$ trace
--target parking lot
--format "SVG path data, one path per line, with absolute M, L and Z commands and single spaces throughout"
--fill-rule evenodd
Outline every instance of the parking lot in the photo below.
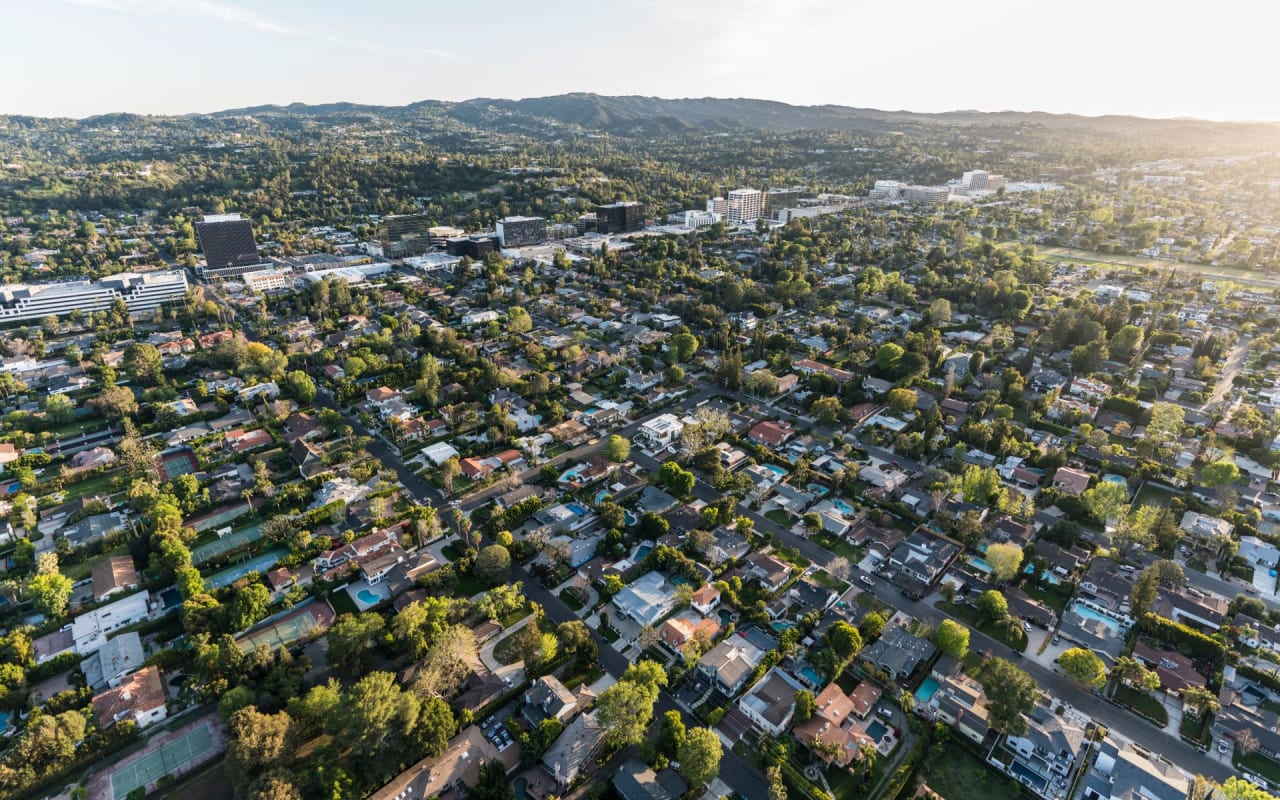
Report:
M 509 705 L 497 713 L 488 717 L 480 723 L 482 735 L 492 744 L 499 753 L 503 753 L 515 744 L 513 736 L 509 728 L 506 724 L 507 719 L 513 711 L 513 706 Z

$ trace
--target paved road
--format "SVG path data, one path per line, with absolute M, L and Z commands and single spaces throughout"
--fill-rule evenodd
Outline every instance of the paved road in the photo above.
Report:
M 1117 707 L 1091 692 L 1082 688 L 1070 679 L 1027 658 L 1013 657 L 1009 646 L 971 628 L 970 649 L 1008 658 L 1034 679 L 1039 687 L 1079 710 L 1110 730 L 1143 746 L 1152 752 L 1161 755 L 1188 772 L 1209 776 L 1221 781 L 1236 774 L 1231 767 L 1216 760 L 1178 739 L 1167 735 L 1160 729 Z M 873 593 L 887 604 L 936 627 L 948 615 L 926 603 L 907 599 L 892 587 L 878 580 Z
M 1229 394 L 1234 388 L 1234 378 L 1242 372 L 1247 360 L 1249 345 L 1252 337 L 1244 336 L 1239 338 L 1235 346 L 1225 360 L 1214 389 L 1210 396 L 1200 409 L 1201 413 L 1209 413 L 1223 404 Z

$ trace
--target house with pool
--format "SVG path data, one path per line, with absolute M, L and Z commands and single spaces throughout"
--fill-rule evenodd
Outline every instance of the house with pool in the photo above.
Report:
M 1076 713 L 1057 713 L 1046 705 L 1037 705 L 1028 716 L 1026 733 L 1020 736 L 1006 735 L 1000 738 L 989 754 L 988 762 L 1045 800 L 1065 800 L 1076 774 L 1082 767 L 1086 750 L 1086 726 L 1088 721 Z

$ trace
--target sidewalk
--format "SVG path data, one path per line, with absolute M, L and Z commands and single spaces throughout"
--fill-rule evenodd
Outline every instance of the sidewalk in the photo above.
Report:
M 502 665 L 495 659 L 494 652 L 497 644 L 509 636 L 520 630 L 535 617 L 530 614 L 502 632 L 484 645 L 478 653 L 481 663 L 494 675 L 508 681 L 509 685 L 516 685 L 523 682 L 524 678 L 523 661 L 508 665 Z

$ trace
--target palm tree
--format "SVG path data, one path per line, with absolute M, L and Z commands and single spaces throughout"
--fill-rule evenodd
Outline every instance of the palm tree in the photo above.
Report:
M 1216 696 L 1209 690 L 1198 687 L 1190 687 L 1183 691 L 1183 702 L 1185 707 L 1192 710 L 1196 717 L 1201 718 L 1208 712 L 1216 711 L 1219 706 Z

